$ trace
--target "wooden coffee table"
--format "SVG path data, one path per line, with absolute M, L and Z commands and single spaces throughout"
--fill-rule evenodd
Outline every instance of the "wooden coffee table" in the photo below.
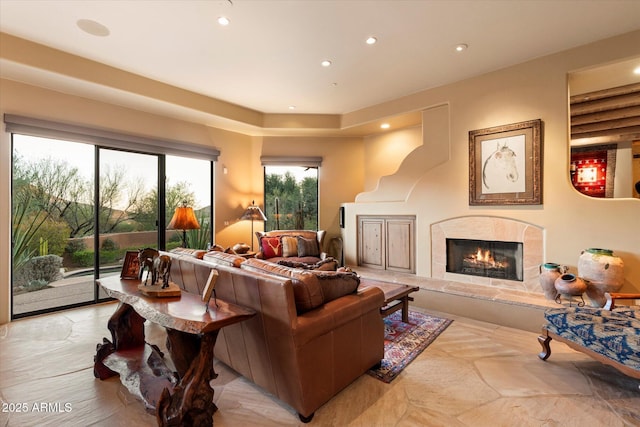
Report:
M 213 390 L 209 382 L 218 376 L 213 369 L 213 351 L 219 330 L 223 327 L 245 320 L 256 314 L 253 310 L 221 301 L 211 301 L 205 305 L 200 296 L 184 292 L 178 297 L 157 298 L 145 295 L 138 290 L 139 281 L 124 279 L 115 276 L 97 280 L 109 296 L 120 300 L 120 305 L 107 323 L 111 334 L 111 342 L 106 337 L 97 347 L 97 353 L 94 359 L 94 375 L 102 380 L 117 375 L 130 392 L 142 400 L 149 412 L 155 413 L 159 426 L 191 424 L 201 426 L 213 425 L 212 415 L 217 409 L 213 401 Z M 164 362 L 164 355 L 157 346 L 145 342 L 144 323 L 146 319 L 167 328 L 167 345 L 177 374 Z
M 385 305 L 380 309 L 382 317 L 385 317 L 399 310 L 402 310 L 402 321 L 408 324 L 408 313 L 409 301 L 414 301 L 410 294 L 419 290 L 420 287 L 380 281 L 368 279 L 361 279 L 361 287 L 375 286 L 379 288 L 383 291 L 385 299 Z

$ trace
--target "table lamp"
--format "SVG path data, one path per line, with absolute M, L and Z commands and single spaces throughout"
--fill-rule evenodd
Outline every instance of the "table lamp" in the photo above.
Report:
M 192 207 L 188 207 L 186 201 L 182 201 L 182 206 L 177 207 L 171 220 L 167 227 L 168 229 L 183 230 L 183 236 L 182 240 L 183 247 L 188 248 L 187 236 L 186 235 L 186 230 L 197 229 L 201 228 L 196 217 Z
M 252 201 L 252 205 L 248 206 L 243 214 L 240 218 L 240 220 L 251 220 L 251 247 L 252 253 L 254 248 L 253 244 L 254 238 L 254 224 L 253 224 L 255 220 L 267 221 L 267 219 L 260 207 L 255 205 L 255 201 Z

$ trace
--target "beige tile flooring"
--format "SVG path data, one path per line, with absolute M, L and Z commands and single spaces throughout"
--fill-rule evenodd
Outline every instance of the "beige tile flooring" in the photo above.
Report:
M 317 411 L 309 426 L 623 426 L 640 425 L 640 381 L 629 378 L 559 343 L 552 343 L 553 353 L 547 363 L 538 359 L 537 334 L 434 312 L 454 319 L 453 324 L 390 384 L 383 383 L 367 375 L 361 377 Z M 155 426 L 155 418 L 145 412 L 141 404 L 124 389 L 117 378 L 101 381 L 94 378 L 92 368 L 96 344 L 109 334 L 105 324 L 117 305 L 111 303 L 20 320 L 0 326 L 0 426 Z M 215 426 L 288 426 L 301 425 L 294 411 L 220 364 L 215 364 L 219 376 L 213 383 L 218 411 L 214 415 Z M 147 340 L 163 347 L 164 331 L 156 325 L 147 325 Z

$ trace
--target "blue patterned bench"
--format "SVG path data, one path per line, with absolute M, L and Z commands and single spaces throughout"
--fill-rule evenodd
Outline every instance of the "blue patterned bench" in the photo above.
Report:
M 601 362 L 612 366 L 629 376 L 640 379 L 640 310 L 627 306 L 608 310 L 603 308 L 577 307 L 550 309 L 545 312 L 546 325 L 542 328 L 542 333 L 538 340 L 544 350 L 538 356 L 545 361 L 551 354 L 549 343 L 553 339 L 563 342 L 576 350 L 584 353 Z

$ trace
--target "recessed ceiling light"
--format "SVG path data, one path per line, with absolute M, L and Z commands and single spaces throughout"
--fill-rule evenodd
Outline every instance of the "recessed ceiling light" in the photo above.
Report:
M 217 20 L 218 23 L 222 26 L 226 26 L 230 24 L 230 20 L 226 17 L 224 16 L 220 16 Z
M 367 44 L 372 45 L 376 43 L 377 42 L 377 38 L 372 36 L 368 38 L 367 37 L 366 42 Z
M 322 66 L 325 67 L 329 67 L 332 63 L 331 61 L 327 60 L 323 60 L 321 63 Z
M 462 44 L 458 44 L 455 48 L 455 49 L 457 52 L 461 52 L 467 49 L 468 47 L 468 45 L 463 43 Z
M 296 108 L 296 106 L 295 105 L 291 105 L 287 108 L 290 110 L 295 110 Z
M 390 124 L 388 123 L 384 123 L 380 125 L 380 128 L 383 129 L 388 129 L 390 128 Z
M 93 20 L 85 19 L 80 19 L 75 23 L 81 30 L 91 35 L 102 37 L 106 37 L 110 34 L 110 30 L 105 26 Z
M 640 66 L 639 66 L 635 68 L 633 72 L 635 73 L 633 74 L 640 75 Z

